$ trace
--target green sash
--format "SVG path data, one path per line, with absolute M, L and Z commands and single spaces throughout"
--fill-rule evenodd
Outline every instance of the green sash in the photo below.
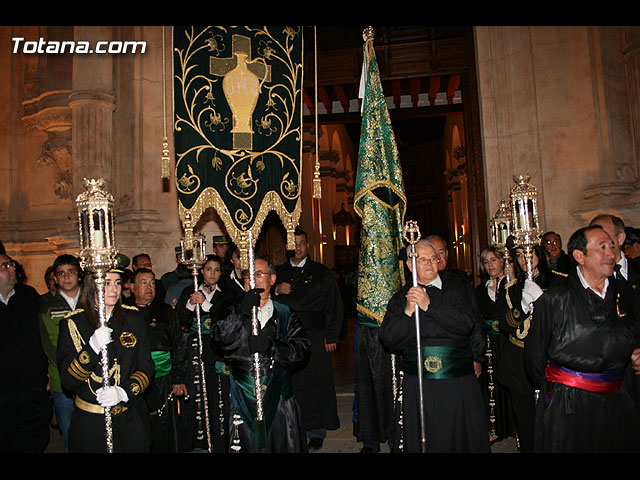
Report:
M 421 346 L 423 365 L 423 377 L 429 379 L 445 379 L 465 376 L 474 373 L 473 366 L 473 358 L 469 346 Z M 416 347 L 405 347 L 403 354 L 402 368 L 405 373 L 415 376 L 417 375 L 417 351 Z
M 172 362 L 170 352 L 166 351 L 151 351 L 151 356 L 155 365 L 155 377 L 161 377 L 167 375 L 170 371 L 172 366 Z
M 486 333 L 490 335 L 500 336 L 503 334 L 499 331 L 498 324 L 499 319 L 497 318 L 483 318 L 482 320 L 483 328 Z
M 263 448 L 266 444 L 266 439 L 269 435 L 278 404 L 282 401 L 287 399 L 292 395 L 291 376 L 278 362 L 274 362 L 271 375 L 261 378 L 263 409 L 263 422 L 258 422 L 256 418 L 256 407 L 255 384 L 254 376 L 238 372 L 232 368 L 230 374 L 230 385 L 232 401 L 238 413 L 244 420 L 251 432 L 255 435 L 257 448 Z M 287 334 L 290 311 L 287 306 L 274 302 L 274 315 L 277 311 L 276 338 L 284 340 Z

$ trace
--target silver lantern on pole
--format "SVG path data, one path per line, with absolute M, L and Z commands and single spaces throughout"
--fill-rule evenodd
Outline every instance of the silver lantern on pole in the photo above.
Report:
M 513 179 L 516 184 L 512 189 L 510 194 L 513 224 L 513 234 L 515 238 L 515 246 L 522 248 L 524 252 L 526 261 L 527 278 L 533 281 L 533 270 L 532 265 L 533 251 L 534 247 L 540 244 L 540 239 L 542 232 L 538 218 L 538 214 L 537 199 L 538 195 L 537 190 L 534 186 L 530 184 L 530 175 L 522 175 L 514 176 Z
M 513 219 L 512 210 L 509 205 L 505 200 L 500 200 L 497 211 L 490 221 L 491 240 L 491 244 L 502 252 L 505 260 L 505 271 L 507 279 L 507 283 L 511 281 L 509 270 L 510 259 L 509 252 L 507 245 L 507 241 L 513 230 Z
M 192 275 L 193 281 L 194 292 L 197 292 L 199 288 L 198 278 L 200 270 L 206 262 L 206 244 L 204 236 L 193 232 L 193 224 L 191 220 L 191 216 L 187 214 L 184 224 L 185 235 L 180 241 L 182 257 L 182 263 L 190 269 Z M 212 450 L 209 416 L 207 388 L 203 357 L 203 349 L 201 311 L 200 305 L 196 304 L 195 309 L 197 328 L 198 352 L 198 358 L 200 374 L 201 394 L 204 416 L 205 429 L 209 454 Z
M 114 268 L 117 264 L 114 231 L 113 198 L 104 188 L 105 184 L 104 179 L 92 180 L 84 179 L 85 190 L 77 196 L 76 203 L 78 212 L 80 247 L 78 254 L 82 268 L 93 273 L 95 278 L 99 319 L 100 326 L 106 326 L 105 283 L 106 272 Z M 104 407 L 107 452 L 113 453 L 113 441 L 111 411 L 110 407 Z M 101 349 L 102 382 L 104 388 L 110 386 L 108 353 L 106 344 Z
M 515 242 L 515 246 L 522 248 L 525 256 L 527 280 L 534 281 L 532 261 L 534 249 L 540 242 L 542 231 L 539 223 L 538 216 L 537 197 L 538 199 L 537 189 L 530 182 L 530 175 L 520 175 L 512 177 L 516 184 L 512 189 L 510 194 L 513 219 Z M 525 338 L 528 333 L 533 312 L 533 304 L 530 304 L 529 315 L 523 320 L 523 324 L 515 334 L 521 340 Z M 534 398 L 537 403 L 539 396 L 539 390 L 535 389 Z

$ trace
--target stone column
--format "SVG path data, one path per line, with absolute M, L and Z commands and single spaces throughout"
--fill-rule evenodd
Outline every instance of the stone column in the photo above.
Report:
M 72 91 L 69 104 L 72 112 L 73 138 L 72 153 L 74 160 L 74 170 L 73 174 L 74 198 L 82 191 L 84 178 L 105 178 L 109 190 L 112 184 L 113 140 L 113 113 L 115 104 L 112 54 L 91 54 L 75 54 L 73 63 Z M 89 41 L 92 47 L 99 41 L 110 41 L 112 37 L 112 27 L 106 26 L 95 27 L 76 26 L 74 37 L 75 41 Z
M 630 109 L 632 139 L 634 139 L 634 147 L 636 171 L 640 171 L 640 27 L 634 26 L 624 27 L 624 46 L 622 51 L 626 74 L 628 89 L 628 94 Z

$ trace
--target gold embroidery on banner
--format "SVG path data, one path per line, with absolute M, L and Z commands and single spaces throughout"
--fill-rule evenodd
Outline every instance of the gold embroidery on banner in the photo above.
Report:
M 187 33 L 188 46 L 177 51 L 176 80 L 183 86 L 175 93 L 186 107 L 185 118 L 176 117 L 173 128 L 177 133 L 185 124 L 205 141 L 183 152 L 176 152 L 176 172 L 187 155 L 198 160 L 208 151 L 214 152 L 208 159 L 215 171 L 224 170 L 225 161 L 228 165 L 225 178 L 226 192 L 243 205 L 230 212 L 214 188 L 206 187 L 188 210 L 179 202 L 180 220 L 184 224 L 187 212 L 196 223 L 205 210 L 213 206 L 221 217 L 229 234 L 237 245 L 248 243 L 248 231 L 257 240 L 264 218 L 273 209 L 281 219 L 287 232 L 287 249 L 294 249 L 294 231 L 301 214 L 300 186 L 302 177 L 301 166 L 296 156 L 302 156 L 302 141 L 296 155 L 289 155 L 276 149 L 281 142 L 292 135 L 300 141 L 302 134 L 302 92 L 301 88 L 302 64 L 294 60 L 291 39 L 302 34 L 301 28 L 286 27 L 282 30 L 288 40 L 282 43 L 274 38 L 268 27 L 249 29 L 256 36 L 252 38 L 239 34 L 232 35 L 231 57 L 218 56 L 225 50 L 224 37 L 209 31 L 210 37 L 204 40 L 205 46 L 214 56 L 209 57 L 209 72 L 213 78 L 202 75 L 197 78 L 208 83 L 191 99 L 190 56 L 196 52 L 207 31 Z M 293 172 L 285 174 L 281 182 L 279 194 L 286 200 L 295 201 L 294 211 L 289 213 L 276 192 L 268 192 L 256 213 L 249 202 L 257 193 L 258 174 L 266 169 L 262 156 L 266 153 L 273 155 L 280 164 L 292 167 Z M 274 145 L 261 152 L 252 152 L 254 126 L 251 119 L 257 96 L 264 96 L 267 111 L 255 122 L 256 132 L 274 137 Z M 188 195 L 201 189 L 202 181 L 188 164 L 175 183 L 179 192 Z M 233 149 L 221 148 L 210 140 L 201 128 L 223 129 L 231 123 Z M 216 99 L 210 92 L 219 81 L 233 118 L 231 122 L 208 104 L 214 104 Z M 288 69 L 281 83 L 272 84 L 270 61 L 282 64 Z M 249 266 L 245 248 L 241 248 L 243 269 Z M 257 41 L 257 57 L 252 59 L 251 42 Z M 294 123 L 298 110 L 301 124 Z M 294 171 L 298 181 L 288 178 Z M 199 100 L 205 96 L 204 106 Z M 224 32 L 225 27 L 214 27 Z M 276 52 L 275 45 L 282 49 Z

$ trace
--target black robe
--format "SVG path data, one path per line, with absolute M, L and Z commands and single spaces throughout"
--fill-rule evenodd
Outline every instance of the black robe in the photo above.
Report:
M 499 319 L 499 329 L 506 336 L 503 345 L 501 364 L 496 376 L 497 380 L 508 389 L 510 398 L 516 431 L 519 441 L 519 448 L 522 453 L 531 453 L 534 448 L 535 398 L 535 389 L 525 369 L 524 358 L 524 347 L 527 340 L 531 322 L 531 312 L 525 313 L 521 306 L 525 277 L 513 281 L 506 285 L 505 292 L 506 305 L 502 303 L 503 309 Z M 533 280 L 544 291 L 554 284 L 563 280 L 566 276 L 550 270 L 546 275 L 539 275 Z
M 202 348 L 202 358 L 200 354 L 196 311 L 187 308 L 188 299 L 194 290 L 192 286 L 184 289 L 176 305 L 176 314 L 184 334 L 183 338 L 186 345 L 187 366 L 185 382 L 189 399 L 185 402 L 184 423 L 185 436 L 183 441 L 185 451 L 205 450 L 209 448 L 209 434 L 211 438 L 211 450 L 215 453 L 223 453 L 228 450 L 229 434 L 227 426 L 229 407 L 229 385 L 228 370 L 220 353 L 215 351 L 211 342 L 211 327 L 218 317 L 226 314 L 228 306 L 224 292 L 220 290 L 215 292 L 210 301 L 211 305 L 207 311 L 201 306 L 200 321 Z M 204 367 L 205 384 L 203 389 L 201 379 L 201 360 Z M 205 412 L 204 388 L 206 391 L 206 400 L 208 408 Z M 209 420 L 208 435 L 206 420 L 207 415 Z
M 173 309 L 165 303 L 157 299 L 147 306 L 137 306 L 143 317 L 148 328 L 150 348 L 156 366 L 155 374 L 150 386 L 143 395 L 150 413 L 153 440 L 151 448 L 151 453 L 165 453 L 181 451 L 181 431 L 178 414 L 177 402 L 182 402 L 184 398 L 173 398 L 172 393 L 173 385 L 184 384 L 186 375 L 186 350 L 182 337 L 182 333 Z
M 49 441 L 51 408 L 50 398 L 47 389 L 47 359 L 40 340 L 38 315 L 39 295 L 31 286 L 19 284 L 14 287 L 16 293 L 8 299 L 8 305 L 0 301 L 0 377 L 2 381 L 0 385 L 0 453 L 40 453 L 44 451 Z
M 480 380 L 483 390 L 483 394 L 488 417 L 489 431 L 498 438 L 504 438 L 515 435 L 515 428 L 513 424 L 513 417 L 509 395 L 509 391 L 497 380 L 499 371 L 504 361 L 503 354 L 505 338 L 499 327 L 499 319 L 505 309 L 506 302 L 504 288 L 507 278 L 503 278 L 500 283 L 494 301 L 489 295 L 486 284 L 477 285 L 475 293 L 482 320 L 483 332 L 487 342 L 486 354 L 487 358 Z
M 154 375 L 154 365 L 151 355 L 147 328 L 141 315 L 134 307 L 122 306 L 126 322 L 122 324 L 119 319 L 111 317 L 108 323 L 113 341 L 108 345 L 108 352 L 112 385 L 119 385 L 127 393 L 128 401 L 111 408 L 114 453 L 132 453 L 148 451 L 151 441 L 149 414 L 143 395 Z M 74 393 L 76 404 L 69 427 L 69 452 L 74 453 L 106 453 L 105 419 L 103 413 L 88 411 L 100 409 L 96 397 L 96 390 L 102 387 L 101 354 L 95 352 L 89 344 L 89 339 L 95 330 L 81 308 L 68 314 L 60 323 L 60 333 L 58 341 L 58 362 L 63 386 Z M 125 409 L 119 414 L 117 406 Z
M 286 306 L 274 301 L 273 315 L 261 329 L 260 334 L 270 339 L 268 351 L 260 356 L 259 368 L 262 381 L 265 441 L 263 446 L 258 445 L 254 428 L 256 415 L 256 401 L 254 391 L 254 356 L 249 349 L 249 337 L 252 333 L 251 314 L 241 314 L 234 308 L 227 317 L 219 319 L 213 323 L 211 335 L 214 349 L 221 351 L 230 368 L 231 394 L 232 401 L 229 416 L 230 451 L 244 453 L 307 453 L 307 446 L 305 433 L 301 425 L 299 408 L 291 384 L 291 371 L 308 360 L 310 349 L 310 342 L 305 336 L 300 320 Z
M 336 281 L 331 271 L 325 266 L 307 257 L 304 267 L 294 267 L 288 262 L 278 267 L 276 284 L 284 282 L 290 283 L 292 287 L 291 294 L 274 296 L 278 302 L 285 304 L 300 318 L 306 335 L 311 343 L 311 353 L 308 363 L 297 370 L 293 378 L 293 388 L 301 409 L 304 430 L 323 429 L 331 430 L 340 428 L 333 372 L 333 363 L 332 354 L 325 349 L 325 343 L 338 343 L 344 320 L 344 308 L 341 295 Z
M 640 258 L 631 259 L 627 257 L 628 265 L 627 278 L 623 282 L 622 286 L 627 290 L 627 294 L 632 303 L 633 313 L 633 320 L 632 329 L 634 336 L 634 348 L 640 348 Z M 640 419 L 640 375 L 637 375 L 631 364 L 626 367 L 624 387 L 628 391 L 636 406 L 636 411 Z M 640 438 L 636 440 L 640 441 Z
M 426 452 L 481 452 L 486 453 L 490 451 L 487 424 L 480 384 L 474 372 L 471 337 L 477 322 L 467 289 L 451 278 L 442 278 L 442 290 L 429 286 L 428 291 L 431 301 L 427 311 L 419 310 L 421 341 L 421 346 L 440 347 L 456 347 L 467 351 L 467 360 L 456 362 L 462 371 L 447 378 L 423 378 L 424 409 L 426 428 Z M 420 451 L 420 427 L 418 377 L 410 371 L 415 368 L 416 358 L 415 354 L 416 338 L 415 318 L 405 314 L 406 294 L 410 286 L 406 285 L 390 299 L 380 330 L 380 339 L 385 346 L 393 350 L 404 351 L 403 358 L 402 400 L 396 416 L 403 416 L 402 431 L 398 428 L 395 434 L 395 445 L 408 453 Z M 431 360 L 423 357 L 423 364 L 428 364 Z
M 612 393 L 598 393 L 546 380 L 545 371 L 548 362 L 553 362 L 561 367 L 588 374 L 624 369 L 629 362 L 634 343 L 632 329 L 632 310 L 621 286 L 611 277 L 605 300 L 583 287 L 575 269 L 570 272 L 567 280 L 552 287 L 536 301 L 530 329 L 525 346 L 525 361 L 530 377 L 540 392 L 536 415 L 536 439 L 535 448 L 537 452 L 637 452 L 638 419 L 631 399 L 626 389 L 622 388 Z

